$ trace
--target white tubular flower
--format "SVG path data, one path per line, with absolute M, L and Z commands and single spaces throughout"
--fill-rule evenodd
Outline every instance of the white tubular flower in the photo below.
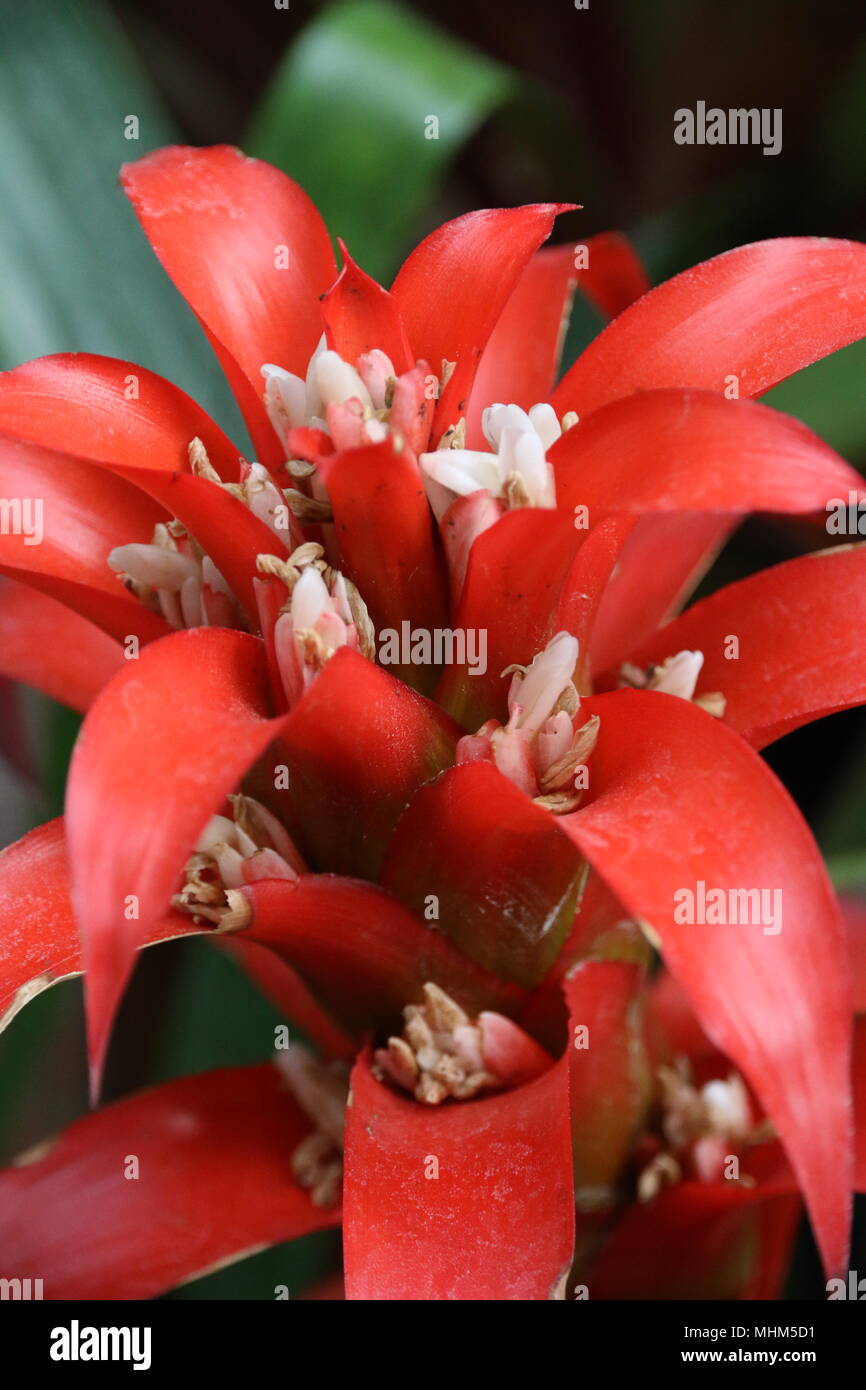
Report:
M 711 1080 L 700 1089 L 700 1097 L 705 1110 L 707 1123 L 712 1132 L 722 1137 L 730 1136 L 738 1140 L 749 1134 L 753 1126 L 753 1113 L 747 1090 L 739 1074 L 731 1072 L 727 1080 Z
M 338 582 L 329 590 L 318 570 L 308 566 L 303 572 L 293 591 L 291 599 L 291 614 L 293 626 L 296 632 L 306 629 L 321 629 L 324 620 L 333 634 L 339 634 L 339 639 L 331 643 L 331 651 L 340 645 L 345 645 L 348 626 L 351 625 L 351 615 Z
M 326 663 L 340 647 L 347 646 L 369 656 L 373 649 L 374 636 L 365 605 L 352 585 L 338 572 L 330 569 L 321 562 L 321 547 L 311 545 L 301 548 L 287 563 L 277 562 L 277 569 L 290 591 L 290 596 L 274 627 L 275 654 L 288 704 L 292 705 L 309 686 Z
M 241 626 L 241 615 L 227 582 L 210 558 L 196 546 L 178 522 L 157 523 L 151 543 L 129 543 L 115 548 L 108 555 L 108 566 L 122 577 L 126 586 L 149 606 L 159 610 L 172 627 L 180 629 L 209 625 L 235 627 Z
M 704 654 L 700 651 L 683 650 L 657 665 L 643 669 L 632 663 L 624 663 L 620 669 L 619 686 L 661 692 L 698 704 L 714 717 L 723 717 L 726 705 L 725 696 L 718 692 L 709 692 L 695 697 L 695 690 L 704 662 Z
M 620 685 L 641 689 L 659 691 L 687 700 L 692 700 L 704 659 L 702 652 L 684 650 L 668 658 L 660 664 L 645 670 L 630 663 L 624 663 L 620 673 Z
M 698 678 L 704 662 L 703 652 L 697 651 L 683 651 L 668 659 L 653 675 L 651 688 L 688 700 L 693 698 Z
M 427 477 L 456 496 L 464 496 L 485 489 L 494 497 L 503 499 L 508 506 L 526 505 L 547 508 L 556 507 L 554 475 L 545 453 L 563 433 L 552 406 L 544 403 L 535 404 L 528 413 L 516 405 L 496 403 L 487 408 L 482 415 L 482 429 L 492 452 L 447 447 L 421 455 L 420 463 Z
M 196 919 L 208 920 L 224 928 L 234 920 L 235 909 L 231 895 L 244 886 L 264 878 L 294 881 L 305 871 L 304 862 L 285 828 L 267 808 L 255 799 L 239 794 L 229 797 L 233 816 L 215 815 L 206 824 L 185 867 L 183 888 L 173 898 L 173 905 Z M 235 925 L 242 924 L 242 918 L 235 920 Z
M 389 393 L 389 385 L 396 377 L 396 370 L 389 356 L 379 349 L 374 349 L 360 356 L 356 364 L 357 371 L 369 393 L 375 410 L 385 410 Z
M 529 796 L 558 815 L 577 808 L 585 781 L 578 786 L 575 774 L 591 755 L 598 737 L 599 721 L 597 715 L 580 722 L 580 698 L 572 681 L 580 649 L 576 638 L 565 632 L 559 632 L 527 668 L 517 667 L 508 694 L 508 722 L 504 726 L 491 719 L 476 733 L 458 741 L 457 763 L 480 760 L 493 761 L 500 771 Z
M 324 334 L 310 359 L 305 380 L 273 364 L 264 364 L 261 369 L 265 384 L 264 401 L 269 418 L 285 448 L 290 430 L 308 425 L 327 429 L 326 414 L 328 405 L 358 399 L 365 410 L 373 411 L 371 395 L 355 367 L 343 360 L 337 352 L 327 349 Z
M 419 461 L 427 476 L 456 496 L 466 496 L 483 489 L 495 496 L 500 495 L 501 481 L 496 456 L 480 451 L 454 449 L 422 454 Z
M 246 505 L 278 537 L 285 540 L 288 528 L 283 518 L 287 511 L 285 497 L 275 484 L 268 470 L 259 463 L 255 462 L 249 466 L 249 474 L 241 485 Z
M 375 418 L 376 412 L 387 414 L 390 389 L 396 375 L 394 366 L 387 354 L 376 348 L 362 355 L 354 366 L 328 347 L 323 335 L 310 359 L 305 380 L 274 364 L 264 364 L 260 369 L 265 382 L 264 402 L 270 420 L 284 448 L 288 451 L 288 437 L 291 429 L 310 426 L 329 432 L 328 407 L 343 405 L 351 401 L 359 402 L 367 435 L 372 443 L 383 438 L 388 433 L 384 421 Z
M 287 446 L 288 433 L 291 429 L 301 427 L 307 423 L 307 392 L 305 382 L 299 377 L 273 364 L 264 364 L 261 369 L 265 384 L 264 402 L 268 416 L 283 446 Z
M 528 417 L 536 433 L 541 440 L 546 451 L 561 437 L 563 430 L 552 405 L 545 403 L 538 403 L 531 407 L 528 413 Z
M 334 350 L 324 350 L 315 360 L 315 382 L 322 409 L 319 413 L 323 413 L 329 404 L 340 404 L 357 398 L 366 409 L 372 410 L 372 401 L 369 393 L 356 369 L 341 358 Z
M 164 547 L 155 543 L 130 543 L 114 548 L 108 556 L 108 564 L 115 572 L 126 575 L 136 584 L 156 590 L 164 589 L 173 593 L 179 593 L 187 579 L 198 577 L 199 567 L 191 556 Z
M 318 361 L 327 349 L 325 333 L 323 333 L 317 344 L 308 364 L 305 382 L 305 411 L 306 423 L 314 424 L 318 427 L 324 427 L 324 408 L 318 388 Z
M 537 733 L 553 711 L 556 704 L 568 689 L 577 701 L 577 693 L 572 684 L 572 678 L 577 663 L 579 648 L 578 640 L 564 631 L 554 636 L 543 651 L 535 656 L 528 668 L 514 673 L 508 695 L 509 726 L 519 728 L 530 734 Z

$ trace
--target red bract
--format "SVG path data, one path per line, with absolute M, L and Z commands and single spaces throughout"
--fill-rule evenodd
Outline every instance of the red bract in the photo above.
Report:
M 317 1056 L 292 1046 L 263 1066 L 191 1077 L 99 1109 L 0 1179 L 9 1270 L 39 1268 L 47 1297 L 148 1297 L 256 1247 L 338 1223 L 342 1183 L 347 1298 L 777 1297 L 803 1195 L 829 1276 L 845 1270 L 851 1191 L 866 1186 L 866 1100 L 862 1018 L 866 989 L 860 908 L 841 916 L 808 827 L 756 750 L 789 729 L 866 699 L 866 672 L 859 635 L 866 552 L 856 545 L 807 556 L 729 586 L 676 616 L 738 517 L 753 510 L 811 514 L 861 497 L 860 477 L 805 427 L 747 398 L 866 333 L 866 247 L 821 239 L 784 240 L 732 251 L 651 291 L 628 243 L 616 235 L 540 250 L 562 205 L 474 212 L 437 230 L 410 255 L 389 291 L 370 279 L 343 248 L 339 275 L 324 226 L 304 193 L 277 171 L 225 148 L 165 150 L 125 169 L 122 181 L 160 260 L 201 321 L 235 392 L 254 443 L 251 463 L 184 393 L 134 364 L 72 354 L 28 363 L 0 377 L 0 492 L 45 503 L 39 525 L 0 535 L 0 675 L 29 682 L 87 713 L 71 766 L 65 819 L 30 834 L 1 858 L 0 1008 L 6 1021 L 47 984 L 84 971 L 91 1069 L 96 1090 L 117 1004 L 140 946 L 195 932 L 224 947 L 316 1045 Z M 556 386 L 562 322 L 576 286 L 614 319 Z M 118 1154 L 137 1152 L 147 1181 L 126 1183 Z

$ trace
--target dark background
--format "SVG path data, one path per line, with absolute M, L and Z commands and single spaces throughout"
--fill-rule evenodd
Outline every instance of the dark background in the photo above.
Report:
M 695 259 L 728 249 L 733 228 L 742 239 L 806 232 L 860 237 L 866 216 L 864 125 L 866 114 L 866 8 L 854 0 L 654 0 L 590 0 L 590 9 L 578 12 L 568 0 L 527 4 L 520 0 L 416 0 L 406 6 L 525 76 L 528 89 L 525 109 L 497 115 L 470 144 L 450 178 L 445 200 L 453 209 L 572 197 L 585 204 L 583 232 L 634 226 L 689 204 L 688 252 Z M 192 143 L 239 142 L 289 42 L 322 7 L 308 0 L 292 0 L 288 11 L 264 0 L 237 3 L 227 0 L 118 0 L 115 8 L 167 104 Z M 775 158 L 744 146 L 676 146 L 672 138 L 673 110 L 699 100 L 725 107 L 781 107 L 784 112 L 784 148 Z M 678 244 L 658 254 L 668 262 L 682 250 Z

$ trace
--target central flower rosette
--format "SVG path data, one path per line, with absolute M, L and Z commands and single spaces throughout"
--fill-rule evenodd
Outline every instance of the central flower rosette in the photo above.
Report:
M 288 458 L 272 470 L 241 460 L 238 483 L 221 480 L 199 437 L 188 444 L 192 474 L 236 499 L 269 529 L 278 545 L 256 556 L 257 623 L 267 643 L 277 706 L 290 714 L 343 648 L 375 664 L 378 636 L 362 591 L 342 570 L 341 535 L 327 481 L 335 460 L 384 446 L 409 458 L 444 539 L 453 609 L 458 611 L 473 545 L 507 515 L 521 509 L 556 510 L 556 483 L 547 452 L 577 422 L 576 414 L 559 421 L 551 404 L 490 404 L 480 416 L 487 449 L 466 449 L 464 423 L 445 429 L 435 450 L 429 449 L 432 412 L 442 384 L 421 361 L 399 376 L 388 354 L 376 347 L 350 362 L 329 348 L 323 335 L 302 378 L 272 363 L 262 366 L 265 409 Z M 488 718 L 472 734 L 453 729 L 441 770 L 482 764 L 493 768 L 533 806 L 557 818 L 575 812 L 590 784 L 591 759 L 602 730 L 599 714 L 587 713 L 577 687 L 580 641 L 566 631 L 556 631 L 527 664 L 511 664 L 498 673 L 505 692 L 504 719 Z M 646 1037 L 638 1048 L 645 1080 L 630 1116 L 631 1148 L 612 1143 L 603 1166 L 577 1189 L 586 1210 L 614 1208 L 630 1188 L 640 1202 L 688 1176 L 703 1182 L 721 1182 L 732 1162 L 738 1183 L 754 1184 L 737 1166 L 752 1129 L 752 1106 L 738 1074 L 692 1088 L 689 1059 L 679 1054 L 652 1068 Z M 541 1026 L 547 1048 L 509 1016 L 489 1009 L 471 1013 L 431 978 L 423 981 L 421 1000 L 405 999 L 403 1029 L 375 1052 L 374 1074 L 379 1083 L 428 1107 L 467 1101 L 529 1084 L 552 1067 L 566 1015 Z M 290 893 L 311 869 L 329 870 L 327 838 L 310 837 L 301 807 L 292 804 L 291 759 L 283 765 L 285 798 L 269 786 L 273 749 L 245 779 L 270 805 L 244 793 L 229 797 L 230 813 L 213 816 L 199 837 L 173 901 L 179 911 L 229 934 L 250 930 L 255 911 L 242 889 L 267 882 Z M 429 930 L 451 934 L 467 957 L 516 985 L 533 986 L 555 965 L 579 907 L 587 866 L 571 847 L 552 877 L 543 866 L 537 899 L 516 924 L 513 884 L 498 899 L 498 919 L 470 910 L 468 927 L 440 919 L 439 894 L 423 892 Z M 178 629 L 212 624 L 247 629 L 242 602 L 210 557 L 177 519 L 157 525 L 151 544 L 124 544 L 108 560 L 137 599 Z M 293 1172 L 318 1206 L 331 1207 L 340 1201 L 346 1072 L 295 1046 L 276 1060 L 313 1129 L 292 1157 Z M 703 660 L 701 652 L 683 651 L 644 669 L 626 663 L 619 684 L 693 699 Z M 408 893 L 399 850 L 413 817 L 411 805 L 385 859 L 383 881 L 421 915 L 416 891 L 438 885 L 435 872 Z M 621 954 L 645 964 L 649 952 L 636 927 L 622 922 L 598 936 L 600 956 Z M 723 714 L 723 695 L 699 696 L 702 707 Z M 559 974 L 586 949 L 559 959 Z M 485 887 L 477 885 L 474 907 L 485 904 Z M 476 674 L 464 657 L 464 679 Z M 423 689 L 429 678 L 410 673 Z M 454 364 L 442 363 L 444 381 Z
M 848 244 L 811 241 L 742 249 L 652 291 L 621 238 L 539 250 L 559 210 L 548 206 L 471 213 L 427 237 L 385 291 L 344 255 L 339 276 L 324 226 L 303 193 L 274 170 L 223 151 L 163 153 L 125 171 L 124 181 L 158 254 L 205 324 L 250 430 L 247 458 L 193 402 L 151 372 L 87 355 L 31 362 L 0 379 L 0 431 L 35 496 L 50 490 L 45 547 L 3 555 L 118 647 L 99 654 L 111 677 L 92 701 L 71 769 L 65 830 L 55 843 L 82 935 L 90 1054 L 97 1083 L 115 1010 L 141 944 L 200 931 L 230 949 L 311 1040 L 277 1054 L 293 1136 L 285 1166 L 302 1192 L 305 1230 L 345 1217 L 346 1271 L 354 1296 L 557 1297 L 589 1268 L 595 1297 L 645 1280 L 646 1253 L 696 1227 L 724 1227 L 712 1288 L 727 1295 L 770 1275 L 752 1257 L 767 1203 L 803 1187 L 829 1269 L 845 1247 L 850 1141 L 850 1015 L 837 910 L 811 836 L 755 748 L 863 694 L 857 662 L 836 659 L 826 680 L 804 676 L 793 620 L 780 638 L 765 614 L 802 611 L 806 628 L 820 631 L 837 584 L 859 592 L 861 555 L 854 549 L 807 557 L 724 589 L 671 620 L 743 512 L 813 512 L 860 485 L 854 472 L 797 422 L 722 390 L 735 357 L 745 398 L 866 329 L 865 266 Z M 678 922 L 677 901 L 702 902 L 704 887 L 734 897 L 784 893 L 784 930 L 769 935 L 756 923 Z M 576 282 L 614 321 L 555 386 L 564 325 Z M 755 349 L 740 294 L 774 345 Z M 77 945 L 39 970 L 42 981 L 68 967 Z M 222 276 L 201 273 L 206 247 L 221 256 Z

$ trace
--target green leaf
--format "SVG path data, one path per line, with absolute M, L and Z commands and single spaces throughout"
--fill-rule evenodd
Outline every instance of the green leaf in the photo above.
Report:
M 837 891 L 866 892 L 866 852 L 858 850 L 830 856 L 826 861 L 828 872 Z
M 157 976 L 171 975 L 172 992 L 169 1009 L 162 1019 L 158 1042 L 149 1061 L 149 1079 L 153 1082 L 166 1082 L 181 1076 L 224 1066 L 248 1065 L 269 1060 L 275 1049 L 275 1026 L 286 1021 L 265 999 L 238 965 L 208 940 L 193 938 L 186 941 L 173 941 L 155 948 L 151 961 L 163 954 Z M 297 1028 L 291 1027 L 291 1042 L 305 1041 Z
M 866 375 L 866 340 L 861 340 L 810 366 L 776 387 L 762 398 L 763 403 L 797 417 L 853 464 L 866 464 L 866 397 L 863 386 Z
M 384 0 L 352 0 L 330 7 L 304 30 L 284 61 L 254 121 L 246 144 L 249 151 L 281 167 L 302 185 L 317 204 L 332 232 L 344 239 L 353 256 L 370 273 L 382 278 L 392 273 L 409 244 L 419 218 L 440 187 L 449 160 L 492 110 L 514 89 L 509 71 L 470 50 L 422 19 Z M 431 138 L 434 119 L 438 124 L 438 138 Z
M 97 0 L 59 5 L 49 0 L 34 0 L 26 5 L 0 6 L 0 282 L 5 287 L 0 315 L 0 365 L 8 367 L 36 355 L 66 350 L 87 350 L 134 360 L 175 381 L 234 430 L 238 420 L 201 330 L 153 256 L 116 181 L 120 165 L 178 138 L 112 14 Z
M 280 1244 L 180 1287 L 165 1296 L 166 1301 L 208 1300 L 213 1301 L 272 1301 L 287 1296 L 281 1291 L 287 1288 L 289 1300 L 307 1290 L 340 1267 L 340 1239 L 337 1231 L 320 1231 L 289 1243 Z

